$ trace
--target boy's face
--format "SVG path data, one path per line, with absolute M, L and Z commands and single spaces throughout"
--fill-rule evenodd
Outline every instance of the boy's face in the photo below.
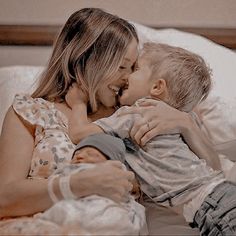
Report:
M 139 99 L 150 95 L 150 91 L 153 84 L 152 80 L 150 79 L 152 71 L 145 56 L 141 56 L 138 60 L 138 64 L 135 71 L 128 77 L 128 83 L 127 87 L 124 88 L 122 95 L 120 98 L 120 104 L 123 105 L 132 105 Z

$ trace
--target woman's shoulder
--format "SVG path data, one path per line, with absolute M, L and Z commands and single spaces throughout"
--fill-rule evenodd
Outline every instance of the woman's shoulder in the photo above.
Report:
M 15 112 L 21 117 L 32 124 L 38 124 L 39 122 L 40 121 L 44 123 L 44 118 L 46 114 L 50 113 L 54 105 L 52 103 L 41 98 L 34 98 L 32 97 L 28 94 L 16 94 L 14 98 L 12 106 Z
M 16 94 L 13 101 L 13 105 L 14 105 L 31 106 L 36 104 L 41 105 L 45 105 L 50 106 L 51 103 L 52 105 L 52 103 L 42 98 L 33 98 L 30 94 L 20 93 L 21 94 Z

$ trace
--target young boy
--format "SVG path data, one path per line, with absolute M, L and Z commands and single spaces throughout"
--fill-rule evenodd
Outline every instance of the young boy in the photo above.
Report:
M 127 152 L 125 158 L 126 161 L 129 165 L 136 173 L 141 186 L 141 190 L 153 201 L 162 205 L 171 207 L 182 212 L 187 222 L 189 222 L 200 229 L 201 235 L 216 235 L 221 234 L 225 235 L 235 233 L 235 228 L 230 227 L 230 219 L 236 220 L 236 204 L 235 200 L 236 194 L 236 187 L 233 183 L 225 181 L 224 174 L 220 171 L 215 171 L 206 164 L 205 160 L 199 158 L 192 152 L 178 133 L 170 135 L 160 135 L 154 138 L 150 141 L 142 148 L 136 145 L 130 140 L 129 132 L 132 126 L 134 120 L 140 118 L 140 114 L 130 114 L 119 117 L 119 110 L 128 108 L 126 106 L 122 107 L 110 117 L 101 119 L 93 123 L 89 123 L 86 116 L 87 112 L 84 105 L 80 102 L 71 105 L 73 112 L 70 123 L 74 124 L 71 130 L 71 139 L 77 142 L 90 134 L 104 132 L 121 138 L 125 140 Z M 137 106 L 142 100 L 149 99 L 161 100 L 178 109 L 189 113 L 197 104 L 207 97 L 211 87 L 211 80 L 209 70 L 204 61 L 200 56 L 180 48 L 159 44 L 149 43 L 145 44 L 135 72 L 130 75 L 128 79 L 128 85 L 124 90 L 120 101 L 122 105 L 131 105 Z

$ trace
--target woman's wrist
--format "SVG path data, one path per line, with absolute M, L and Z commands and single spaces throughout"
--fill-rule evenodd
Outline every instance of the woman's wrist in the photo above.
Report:
M 220 165 L 219 158 L 217 154 L 213 148 L 211 143 L 208 139 L 202 132 L 198 124 L 196 119 L 189 113 L 185 113 L 182 118 L 181 127 L 181 133 L 184 139 L 192 151 L 201 159 L 205 159 L 205 160 L 209 166 L 216 170 L 220 170 Z
M 56 202 L 63 199 L 63 197 L 60 190 L 59 183 L 59 176 L 53 176 L 49 179 L 48 180 L 48 192 L 49 196 L 53 203 L 57 203 Z
M 83 172 L 78 172 L 74 174 L 72 174 L 69 179 L 68 186 L 66 187 L 70 188 L 70 192 L 72 193 L 74 199 L 82 197 L 84 197 L 91 194 L 89 188 L 90 182 L 86 176 L 86 171 L 81 171 Z M 61 178 L 66 178 L 62 176 L 55 176 L 48 180 L 48 192 L 49 196 L 53 203 L 55 203 L 61 200 L 69 198 L 63 195 L 63 189 L 60 182 Z
M 190 131 L 191 131 L 194 125 L 194 123 L 190 114 L 185 112 L 182 112 L 181 117 L 179 119 L 179 128 L 180 132 L 185 139 L 188 136 L 189 132 Z
M 93 184 L 92 185 L 91 172 L 89 171 L 90 174 L 87 175 L 87 171 L 86 170 L 84 171 L 78 172 L 74 174 L 71 175 L 70 182 L 71 191 L 72 191 L 74 195 L 75 195 L 79 198 L 84 197 L 89 195 L 94 194 L 94 192 L 92 188 L 91 188 Z

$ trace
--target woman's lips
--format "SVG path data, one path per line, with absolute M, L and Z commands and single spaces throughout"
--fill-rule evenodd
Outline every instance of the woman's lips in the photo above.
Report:
M 124 91 L 128 89 L 128 81 L 126 81 L 126 82 L 119 85 L 120 86 L 116 85 L 110 85 L 109 87 L 115 94 L 115 98 L 117 103 L 119 103 L 121 97 Z

